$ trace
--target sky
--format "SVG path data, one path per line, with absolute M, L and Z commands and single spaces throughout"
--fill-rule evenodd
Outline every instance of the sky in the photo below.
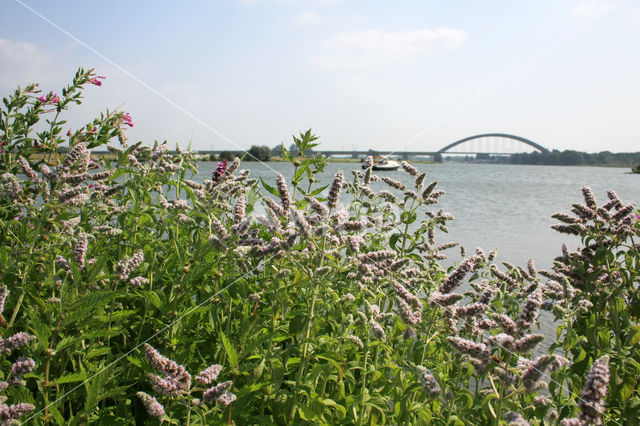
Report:
M 106 77 L 103 86 L 87 88 L 83 105 L 68 112 L 69 127 L 82 125 L 106 109 L 129 111 L 136 123 L 128 138 L 150 144 L 159 139 L 200 150 L 247 149 L 252 145 L 290 145 L 292 135 L 310 128 L 318 135 L 323 149 L 437 150 L 463 137 L 490 132 L 510 133 L 528 138 L 550 149 L 623 152 L 640 151 L 640 3 L 635 0 L 482 0 L 419 1 L 415 0 L 247 0 L 134 2 L 115 0 L 90 4 L 84 1 L 0 0 L 0 96 L 7 96 L 16 86 L 38 81 L 43 91 L 58 91 L 69 82 L 78 67 L 93 68 Z

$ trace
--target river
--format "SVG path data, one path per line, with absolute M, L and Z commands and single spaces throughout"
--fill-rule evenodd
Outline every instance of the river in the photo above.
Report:
M 438 188 L 446 192 L 436 209 L 443 208 L 456 218 L 449 223 L 449 235 L 440 234 L 438 242 L 457 241 L 471 254 L 476 247 L 481 247 L 487 252 L 498 247 L 498 262 L 506 261 L 524 267 L 530 257 L 534 258 L 537 267 L 543 269 L 550 267 L 554 257 L 560 254 L 562 242 L 573 248 L 580 244 L 577 238 L 556 232 L 549 227 L 557 222 L 550 216 L 557 212 L 569 212 L 572 203 L 583 202 L 581 187 L 586 185 L 592 188 L 597 200 L 603 204 L 607 201 L 606 190 L 613 189 L 625 203 L 637 203 L 640 199 L 640 175 L 628 174 L 629 169 L 594 167 L 504 165 L 469 163 L 442 163 L 438 164 L 414 164 L 419 170 L 427 172 L 427 182 L 438 181 Z M 244 162 L 240 167 L 250 169 L 250 177 L 261 178 L 275 187 L 275 173 L 281 173 L 289 180 L 293 174 L 293 168 L 289 163 L 277 162 L 262 163 Z M 329 182 L 338 170 L 344 170 L 346 179 L 352 179 L 351 170 L 360 170 L 360 163 L 329 163 L 321 177 L 321 182 Z M 395 172 L 375 172 L 381 176 L 389 176 L 401 181 L 409 187 L 413 187 L 413 178 L 400 170 Z M 208 177 L 216 162 L 201 162 L 199 166 L 200 178 Z M 384 183 L 374 184 L 373 189 L 388 189 Z

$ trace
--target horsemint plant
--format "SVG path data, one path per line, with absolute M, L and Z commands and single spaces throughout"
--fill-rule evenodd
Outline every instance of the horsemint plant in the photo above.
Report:
M 111 111 L 79 130 L 63 136 L 61 112 L 79 101 L 84 85 L 102 83 L 92 71 L 80 70 L 61 96 L 40 94 L 35 84 L 13 93 L 0 113 L 3 173 L 0 178 L 1 280 L 18 297 L 6 330 L 25 330 L 35 335 L 34 366 L 20 399 L 36 406 L 28 420 L 45 423 L 142 422 L 269 424 L 314 423 L 371 424 L 557 422 L 573 416 L 577 422 L 621 419 L 634 411 L 620 411 L 610 399 L 605 405 L 607 357 L 617 356 L 609 349 L 569 362 L 573 347 L 567 339 L 558 342 L 566 352 L 531 355 L 544 336 L 537 333 L 539 310 L 562 305 L 564 322 L 584 316 L 586 293 L 573 278 L 543 282 L 532 261 L 524 268 L 505 263 L 505 271 L 493 263 L 495 254 L 477 251 L 446 271 L 439 264 L 455 243 L 436 244 L 436 232 L 446 232 L 450 215 L 434 207 L 443 193 L 416 168 L 403 162 L 403 181 L 373 175 L 371 160 L 350 179 L 340 170 L 326 186 L 319 180 L 327 160 L 304 155 L 318 143 L 311 130 L 293 138 L 298 154 L 282 151 L 295 170 L 290 185 L 282 175 L 262 181 L 263 194 L 246 170 L 238 171 L 239 161 L 220 163 L 208 179 L 196 179 L 196 155 L 158 143 L 151 147 L 127 141 L 125 128 L 134 124 L 129 114 Z M 107 145 L 110 156 L 93 157 L 89 149 Z M 189 371 L 200 371 L 211 380 L 192 383 Z M 41 116 L 51 117 L 41 132 L 33 133 Z M 625 276 L 637 286 L 636 265 Z M 69 144 L 67 155 L 59 155 L 61 144 Z M 633 336 L 625 344 L 638 348 Z M 612 379 L 618 376 L 612 362 Z

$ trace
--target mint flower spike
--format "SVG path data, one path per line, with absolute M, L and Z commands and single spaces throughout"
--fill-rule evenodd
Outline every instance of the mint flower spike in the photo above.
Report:
M 610 359 L 608 355 L 604 355 L 594 362 L 587 377 L 581 396 L 579 404 L 581 411 L 579 418 L 584 424 L 602 425 L 603 423 L 601 418 L 605 408 L 605 399 L 609 382 L 609 361 Z
M 136 396 L 137 395 L 141 400 L 146 409 L 148 414 L 153 417 L 160 419 L 163 419 L 165 416 L 165 411 L 163 406 L 158 402 L 156 398 L 149 395 L 143 392 L 137 392 Z

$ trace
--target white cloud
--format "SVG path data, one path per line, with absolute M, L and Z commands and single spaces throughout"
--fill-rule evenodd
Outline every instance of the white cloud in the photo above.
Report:
M 308 12 L 303 12 L 297 15 L 292 19 L 292 23 L 298 26 L 308 26 L 317 24 L 323 22 L 323 18 L 316 14 L 317 13 L 306 11 Z
M 51 75 L 57 68 L 57 60 L 55 56 L 47 51 L 40 48 L 32 43 L 0 38 L 0 75 L 3 76 L 1 85 L 9 85 L 11 89 L 15 86 L 42 80 L 43 77 L 51 77 Z
M 359 31 L 338 34 L 326 44 L 329 48 L 340 49 L 347 49 L 359 51 L 398 54 L 415 54 L 442 49 L 461 47 L 468 36 L 464 31 L 446 28 L 424 29 L 406 32 L 385 32 L 377 30 Z
M 426 53 L 442 50 L 457 48 L 463 45 L 467 37 L 467 33 L 461 30 L 446 28 L 439 28 L 435 29 L 425 29 L 403 32 L 385 32 L 378 30 L 358 31 L 339 33 L 323 44 L 324 54 L 314 58 L 313 63 L 318 66 L 329 69 L 340 68 L 355 68 L 376 66 L 382 66 L 392 61 L 405 60 L 421 56 Z
M 579 2 L 572 8 L 571 13 L 574 16 L 580 18 L 590 18 L 595 16 L 603 12 L 614 4 L 612 0 L 585 0 Z

